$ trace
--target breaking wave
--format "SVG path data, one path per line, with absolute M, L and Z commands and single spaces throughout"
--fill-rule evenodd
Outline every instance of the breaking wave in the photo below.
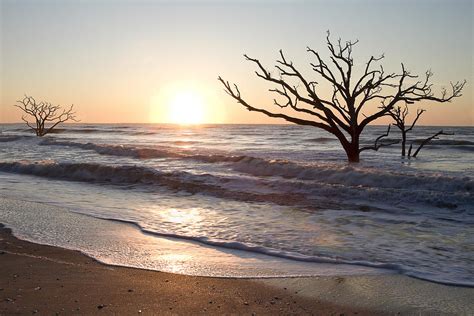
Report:
M 46 139 L 39 144 L 45 146 L 63 146 L 79 148 L 88 150 L 92 150 L 102 155 L 124 156 L 142 159 L 163 158 L 169 158 L 190 159 L 205 162 L 224 162 L 241 160 L 244 156 L 231 156 L 216 154 L 202 154 L 179 152 L 173 149 L 161 148 L 140 147 L 123 145 L 110 145 L 90 143 L 82 143 L 67 141 L 55 141 L 50 139 Z M 183 144 L 180 140 L 177 144 Z
M 295 178 L 303 180 L 319 180 L 327 183 L 358 187 L 399 188 L 407 189 L 412 188 L 437 191 L 461 191 L 472 192 L 474 187 L 474 182 L 468 177 L 460 178 L 447 176 L 439 174 L 420 174 L 413 175 L 380 170 L 381 169 L 360 168 L 348 165 L 301 165 L 290 162 L 272 161 L 268 161 L 261 159 L 244 158 L 236 163 L 235 169 L 258 176 L 280 176 L 286 178 Z
M 437 191 L 451 191 L 472 192 L 474 187 L 474 181 L 467 177 L 461 178 L 448 176 L 440 174 L 425 174 L 419 173 L 415 175 L 353 166 L 344 164 L 340 165 L 334 165 L 300 164 L 283 160 L 269 160 L 262 158 L 241 155 L 207 154 L 179 152 L 172 149 L 162 149 L 117 145 L 102 145 L 90 143 L 80 143 L 65 141 L 56 141 L 44 140 L 41 145 L 54 145 L 69 146 L 92 150 L 104 155 L 126 156 L 143 159 L 152 158 L 170 158 L 187 159 L 211 163 L 229 163 L 233 170 L 256 176 L 272 177 L 276 176 L 289 179 L 306 180 L 317 180 L 329 184 L 337 184 L 355 187 L 397 188 L 406 189 L 412 188 Z
M 262 179 L 255 177 L 242 177 L 206 174 L 195 174 L 183 171 L 164 172 L 150 167 L 142 166 L 110 165 L 91 163 L 60 163 L 52 161 L 31 162 L 27 161 L 0 163 L 0 171 L 32 175 L 74 181 L 108 183 L 121 185 L 134 184 L 163 186 L 169 189 L 209 195 L 228 199 L 255 202 L 268 202 L 281 205 L 295 205 L 317 209 L 325 207 L 341 208 L 374 202 L 382 200 L 397 203 L 417 202 L 444 208 L 456 208 L 460 205 L 468 205 L 474 202 L 472 193 L 474 182 L 469 178 L 459 178 L 436 175 L 404 175 L 391 173 L 379 174 L 366 170 L 360 170 L 350 167 L 323 167 L 306 169 L 290 163 L 284 164 L 244 158 L 233 168 L 244 167 L 248 173 L 256 174 L 269 173 L 273 175 L 281 173 L 299 176 L 300 177 L 289 181 L 272 178 Z M 262 161 L 270 166 L 262 166 Z
M 234 200 L 257 202 L 268 202 L 283 205 L 293 205 L 303 198 L 299 194 L 285 195 L 267 191 L 259 192 L 245 191 L 246 185 L 242 185 L 239 180 L 226 177 L 217 177 L 210 174 L 202 174 L 196 175 L 182 171 L 162 172 L 153 168 L 141 166 L 117 166 L 89 163 L 59 163 L 52 161 L 45 161 L 35 162 L 21 161 L 19 162 L 0 162 L 0 171 L 31 175 L 49 178 L 95 183 L 108 183 L 120 185 L 135 184 L 164 186 L 169 189 L 188 192 L 194 194 L 199 193 Z M 230 182 L 230 187 L 226 187 Z
M 112 218 L 87 214 L 92 217 L 110 221 L 124 223 L 132 225 L 136 227 L 145 234 L 154 235 L 160 237 L 166 237 L 192 241 L 211 246 L 235 250 L 239 250 L 262 254 L 275 257 L 303 262 L 316 263 L 349 264 L 379 269 L 383 269 L 395 271 L 399 273 L 417 278 L 442 284 L 459 286 L 474 287 L 474 283 L 468 280 L 460 281 L 456 280 L 452 281 L 441 278 L 432 273 L 423 272 L 406 265 L 388 262 L 373 262 L 365 260 L 357 260 L 345 259 L 337 257 L 330 257 L 319 255 L 306 255 L 296 252 L 282 250 L 267 246 L 261 246 L 250 243 L 235 241 L 230 241 L 202 236 L 195 236 L 184 234 L 178 234 L 167 232 L 162 232 L 149 228 L 145 228 L 138 222 L 132 220 Z

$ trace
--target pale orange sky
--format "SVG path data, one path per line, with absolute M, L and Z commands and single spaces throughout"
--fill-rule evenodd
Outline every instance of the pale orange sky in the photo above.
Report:
M 282 48 L 303 72 L 312 75 L 309 64 L 311 58 L 305 51 L 307 45 L 327 56 L 325 45 L 325 30 L 330 29 L 335 38 L 361 40 L 354 53 L 356 66 L 362 67 L 370 55 L 386 54 L 384 65 L 387 71 L 399 71 L 399 63 L 403 61 L 410 70 L 421 75 L 430 67 L 434 73 L 435 90 L 452 81 L 467 79 L 468 83 L 462 97 L 449 104 L 416 105 L 412 112 L 421 107 L 428 110 L 419 123 L 425 125 L 474 125 L 473 92 L 473 62 L 472 1 L 365 1 L 359 2 L 323 1 L 306 2 L 300 1 L 269 2 L 265 1 L 224 2 L 176 1 L 7 1 L 1 1 L 1 56 L 0 122 L 20 122 L 21 114 L 12 104 L 27 93 L 39 99 L 66 105 L 75 104 L 80 122 L 111 123 L 160 123 L 173 122 L 180 111 L 189 116 L 189 121 L 198 120 L 205 123 L 285 123 L 256 113 L 250 113 L 224 93 L 217 79 L 218 75 L 238 84 L 242 93 L 252 104 L 277 111 L 272 105 L 274 97 L 266 91 L 271 88 L 254 75 L 255 66 L 243 60 L 243 52 L 258 58 L 270 68 L 278 57 L 278 49 Z M 410 5 L 408 10 L 403 9 L 403 3 Z M 388 118 L 376 122 L 384 125 Z M 182 107 L 183 102 L 193 104 Z

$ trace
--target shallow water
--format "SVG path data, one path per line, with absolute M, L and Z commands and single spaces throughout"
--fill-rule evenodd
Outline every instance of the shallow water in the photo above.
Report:
M 0 198 L 0 209 L 2 213 L 2 221 L 9 227 L 13 228 L 14 235 L 24 240 L 70 249 L 77 250 L 106 264 L 117 265 L 189 275 L 220 277 L 247 278 L 291 277 L 390 274 L 388 270 L 370 268 L 356 265 L 332 264 L 316 264 L 286 259 L 245 251 L 209 246 L 196 242 L 183 240 L 178 238 L 161 237 L 143 233 L 133 224 L 104 220 L 71 212 L 54 206 L 33 202 Z
M 231 249 L 237 249 L 300 261 L 345 263 L 387 268 L 401 273 L 439 282 L 469 285 L 474 285 L 474 235 L 471 228 L 474 223 L 474 128 L 443 128 L 456 134 L 435 141 L 421 151 L 418 159 L 400 160 L 397 146 L 382 149 L 379 153 L 364 151 L 360 165 L 346 164 L 343 151 L 331 136 L 313 128 L 281 125 L 219 125 L 196 127 L 179 127 L 167 125 L 69 125 L 50 136 L 40 139 L 33 137 L 20 125 L 3 125 L 0 137 L 0 188 L 3 195 L 25 200 L 55 204 L 86 215 L 135 223 L 144 231 L 160 236 L 173 237 Z M 435 132 L 440 128 L 420 127 L 412 139 L 417 140 Z M 364 142 L 385 131 L 385 127 L 370 127 Z

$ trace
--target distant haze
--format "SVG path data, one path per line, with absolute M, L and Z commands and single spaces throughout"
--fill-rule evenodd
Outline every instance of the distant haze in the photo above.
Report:
M 131 122 L 155 123 L 178 122 L 181 111 L 191 117 L 182 122 L 197 123 L 285 123 L 246 110 L 225 94 L 217 79 L 218 75 L 238 84 L 243 95 L 256 106 L 272 109 L 273 98 L 268 89 L 254 73 L 255 66 L 243 60 L 243 53 L 258 58 L 268 67 L 272 67 L 280 49 L 306 74 L 313 75 L 310 68 L 311 57 L 306 51 L 307 45 L 327 56 L 325 31 L 330 29 L 333 39 L 360 39 L 354 53 L 356 66 L 363 67 L 370 56 L 385 53 L 384 67 L 388 72 L 399 71 L 401 61 L 414 73 L 422 75 L 428 68 L 434 72 L 435 92 L 451 81 L 468 80 L 463 96 L 448 104 L 414 105 L 428 110 L 419 123 L 426 125 L 474 125 L 473 87 L 473 4 L 472 0 L 418 1 L 104 1 L 24 1 L 0 0 L 1 45 L 0 58 L 0 122 L 21 122 L 21 113 L 11 105 L 26 93 L 38 99 L 66 105 L 75 104 L 81 122 Z M 376 123 L 385 124 L 390 120 L 382 119 Z

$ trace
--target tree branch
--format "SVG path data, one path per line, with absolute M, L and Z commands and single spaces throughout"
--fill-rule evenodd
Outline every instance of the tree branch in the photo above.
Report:
M 47 102 L 43 102 L 37 103 L 35 99 L 32 97 L 26 95 L 22 100 L 18 100 L 14 106 L 20 109 L 27 114 L 35 119 L 36 123 L 36 127 L 31 126 L 30 124 L 24 116 L 22 116 L 22 120 L 26 123 L 29 128 L 35 131 L 37 136 L 44 136 L 53 130 L 57 125 L 71 120 L 77 122 L 74 110 L 72 105 L 67 109 L 63 109 L 59 114 L 58 112 L 62 107 L 58 105 L 53 105 Z M 45 128 L 45 123 L 51 123 L 50 128 Z
M 322 58 L 319 52 L 307 47 L 307 52 L 316 60 L 310 63 L 311 68 L 318 78 L 309 78 L 280 50 L 275 66 L 278 74 L 274 75 L 257 59 L 244 55 L 245 59 L 257 65 L 256 76 L 276 86 L 269 89 L 279 97 L 273 100 L 274 105 L 291 110 L 296 114 L 303 114 L 304 119 L 281 113 L 274 113 L 251 105 L 242 98 L 238 87 L 219 77 L 226 93 L 250 111 L 260 112 L 268 116 L 282 118 L 289 122 L 321 128 L 333 134 L 338 138 L 350 161 L 359 161 L 359 152 L 370 149 L 377 150 L 383 146 L 392 145 L 380 142 L 383 136 L 376 140 L 374 145 L 360 149 L 360 136 L 367 125 L 384 116 L 391 115 L 395 120 L 395 125 L 409 132 L 413 129 L 424 111 L 420 109 L 410 127 L 406 130 L 405 121 L 409 110 L 396 107 L 402 103 L 406 105 L 422 101 L 448 102 L 460 96 L 466 82 L 451 83 L 451 90 L 442 89 L 440 95 L 435 95 L 431 81 L 433 75 L 431 71 L 427 71 L 424 78 L 411 74 L 402 63 L 400 72 L 386 73 L 379 62 L 384 59 L 384 55 L 377 57 L 371 56 L 363 67 L 363 73 L 356 77 L 353 72 L 355 68 L 352 52 L 358 41 L 332 41 L 328 32 L 326 38 L 327 49 L 329 50 L 328 63 Z M 318 88 L 319 80 L 333 88 L 332 95 L 325 96 L 323 92 Z M 374 111 L 371 103 L 378 105 Z
M 377 137 L 374 143 L 374 145 L 370 146 L 363 147 L 359 149 L 359 153 L 366 150 L 371 150 L 378 151 L 381 147 L 385 147 L 393 145 L 399 143 L 399 140 L 386 143 L 379 143 L 379 141 L 388 136 L 390 132 L 391 126 L 391 124 L 389 124 L 386 133 L 381 135 Z
M 234 90 L 230 85 L 230 83 L 219 76 L 218 80 L 224 85 L 226 93 L 233 97 L 237 102 L 241 104 L 245 107 L 250 111 L 254 111 L 266 114 L 267 116 L 277 118 L 281 118 L 293 123 L 301 125 L 305 125 L 317 127 L 323 129 L 332 133 L 333 132 L 331 127 L 325 124 L 307 120 L 291 117 L 287 115 L 278 113 L 273 113 L 268 111 L 264 109 L 257 108 L 250 105 L 245 101 L 241 97 L 238 87 L 234 83 Z
M 455 135 L 452 133 L 446 133 L 442 130 L 440 130 L 440 131 L 422 141 L 422 142 L 418 148 L 415 152 L 412 157 L 416 158 L 421 149 L 432 140 L 437 138 L 440 135 Z M 411 150 L 412 146 L 410 146 L 409 152 L 409 156 L 410 158 Z

